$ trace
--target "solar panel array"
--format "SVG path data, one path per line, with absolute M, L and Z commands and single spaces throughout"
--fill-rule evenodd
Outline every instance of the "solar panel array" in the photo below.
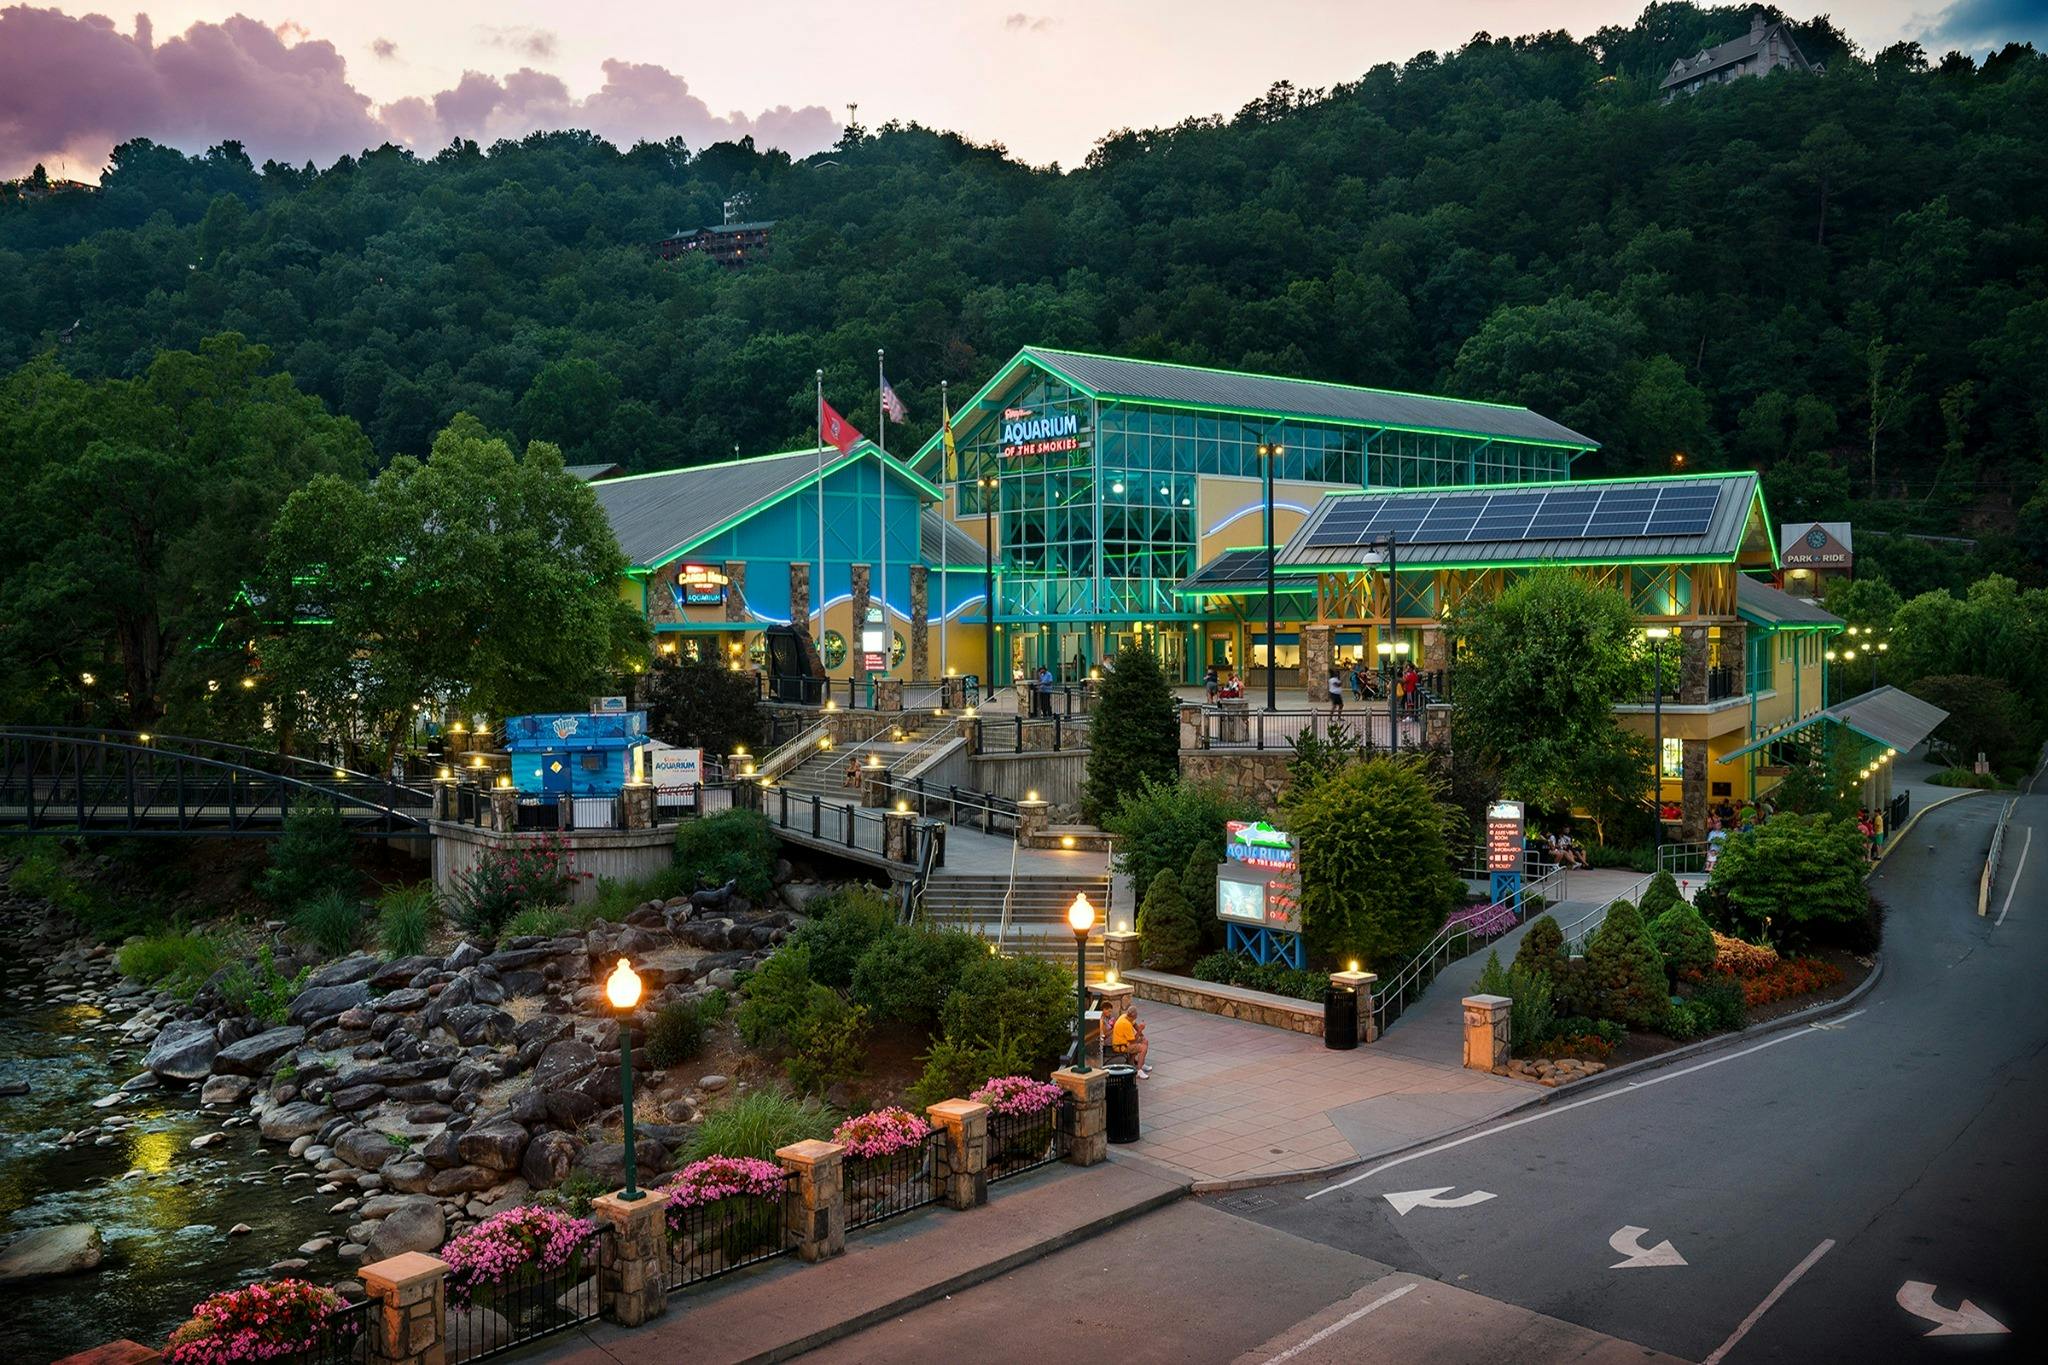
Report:
M 1393 536 L 1399 543 L 1424 544 L 1567 540 L 1698 535 L 1705 533 L 1713 519 L 1721 491 L 1719 484 L 1687 482 L 1670 484 L 1561 487 L 1548 490 L 1514 490 L 1372 497 L 1347 497 L 1335 503 L 1316 526 L 1306 548 L 1362 546 Z
M 1188 583 L 1192 587 L 1211 589 L 1250 584 L 1262 584 L 1266 577 L 1267 552 L 1255 547 L 1227 550 L 1201 569 Z

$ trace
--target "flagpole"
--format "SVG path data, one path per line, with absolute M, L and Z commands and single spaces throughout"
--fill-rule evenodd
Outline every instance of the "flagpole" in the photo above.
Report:
M 944 552 L 949 538 L 941 538 L 941 645 L 940 676 L 944 679 L 950 661 L 947 639 L 949 600 L 947 567 L 950 556 Z M 942 494 L 947 473 L 943 429 L 949 418 L 949 409 L 947 405 L 947 381 L 941 380 L 942 416 L 941 457 L 940 466 Z M 950 523 L 943 500 L 940 507 L 942 519 Z M 945 694 L 942 682 L 942 705 Z
M 816 501 L 817 531 L 817 582 L 815 586 L 815 599 L 817 604 L 815 630 L 821 658 L 824 644 L 825 558 L 824 455 L 822 368 L 816 371 L 817 393 L 816 423 L 818 430 L 818 447 Z
M 883 675 L 888 674 L 892 661 L 893 632 L 890 624 L 887 591 L 888 578 L 886 444 L 887 405 L 884 396 L 886 381 L 883 349 L 877 348 L 878 446 L 881 456 L 878 466 L 878 486 L 880 539 L 879 562 L 881 613 L 883 628 Z

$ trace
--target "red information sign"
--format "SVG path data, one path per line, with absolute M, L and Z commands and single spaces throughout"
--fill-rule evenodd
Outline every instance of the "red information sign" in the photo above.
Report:
M 1485 843 L 1488 872 L 1519 872 L 1523 870 L 1525 850 L 1525 810 L 1522 802 L 1502 800 L 1490 803 L 1487 808 L 1485 826 Z

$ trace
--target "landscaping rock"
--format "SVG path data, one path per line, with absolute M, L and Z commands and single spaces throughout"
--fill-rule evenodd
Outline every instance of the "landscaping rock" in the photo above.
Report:
M 201 1103 L 209 1105 L 238 1105 L 245 1101 L 254 1088 L 254 1082 L 246 1076 L 234 1075 L 216 1075 L 209 1078 L 202 1087 L 200 1094 Z
M 359 953 L 322 966 L 311 973 L 307 982 L 308 988 L 321 988 L 347 985 L 368 981 L 382 966 L 374 956 Z
M 576 1039 L 563 1039 L 549 1045 L 534 1067 L 533 1078 L 534 1085 L 544 1091 L 566 1084 L 586 1072 L 596 1064 L 597 1053 L 590 1044 Z
M 530 1139 L 526 1129 L 507 1117 L 463 1134 L 457 1143 L 458 1151 L 465 1162 L 502 1172 L 517 1170 Z
M 620 1142 L 590 1144 L 575 1158 L 572 1171 L 593 1178 L 608 1189 L 618 1188 L 624 1181 L 624 1145 Z M 661 1143 L 652 1138 L 640 1137 L 635 1142 L 636 1163 L 639 1175 L 643 1180 L 667 1168 L 668 1153 Z
M 580 1091 L 563 1089 L 544 1092 L 548 1118 L 563 1129 L 578 1129 L 595 1114 L 600 1106 L 596 1100 Z
M 370 997 L 370 988 L 365 980 L 348 983 L 309 988 L 293 999 L 286 1015 L 292 1024 L 310 1025 L 338 1017 L 346 1011 L 366 1003 Z
M 489 1309 L 477 1307 L 463 1308 L 449 1307 L 446 1317 L 449 1347 L 448 1358 L 450 1365 L 459 1365 L 473 1358 L 504 1346 L 512 1337 L 510 1325 L 504 1317 Z
M 358 1127 L 341 1134 L 334 1144 L 336 1155 L 360 1169 L 368 1171 L 380 1170 L 400 1149 L 383 1133 L 369 1128 Z
M 218 1050 L 213 1025 L 204 1021 L 179 1021 L 168 1024 L 157 1037 L 144 1059 L 144 1065 L 153 1073 L 166 1079 L 185 1081 L 202 1081 L 210 1072 Z
M 394 1209 L 381 1220 L 367 1242 L 367 1254 L 371 1260 L 381 1260 L 410 1251 L 431 1252 L 441 1245 L 446 1235 L 446 1220 L 440 1203 L 432 1197 L 420 1196 Z
M 457 972 L 483 961 L 485 956 L 481 948 L 466 939 L 442 961 L 442 969 L 449 972 Z
M 584 1145 L 579 1139 L 565 1132 L 545 1132 L 534 1136 L 525 1151 L 520 1168 L 523 1179 L 533 1189 L 553 1188 L 566 1179 L 573 1170 Z
M 299 1137 L 316 1133 L 334 1114 L 327 1106 L 309 1101 L 294 1101 L 268 1108 L 259 1116 L 259 1130 L 264 1138 L 272 1141 L 287 1142 Z
M 424 1192 L 429 1184 L 432 1172 L 426 1162 L 415 1159 L 389 1161 L 378 1175 L 382 1183 L 398 1191 L 417 1194 Z M 359 1181 L 359 1187 L 364 1187 L 363 1182 Z
M 427 990 L 407 987 L 392 991 L 374 1002 L 373 1009 L 379 1013 L 406 1013 L 423 1008 L 430 999 Z
M 502 1173 L 472 1165 L 464 1165 L 436 1172 L 429 1180 L 427 1194 L 444 1197 L 455 1194 L 476 1192 L 491 1188 L 502 1181 Z
M 697 1083 L 698 1088 L 707 1093 L 715 1093 L 725 1088 L 729 1083 L 729 1077 L 714 1073 L 701 1076 Z
M 83 1272 L 96 1268 L 103 1258 L 104 1244 L 100 1230 L 92 1224 L 75 1223 L 28 1229 L 12 1239 L 0 1254 L 0 1285 Z
M 440 967 L 440 959 L 432 956 L 419 955 L 400 958 L 382 965 L 367 979 L 374 989 L 389 990 L 408 985 L 412 979 L 423 971 Z

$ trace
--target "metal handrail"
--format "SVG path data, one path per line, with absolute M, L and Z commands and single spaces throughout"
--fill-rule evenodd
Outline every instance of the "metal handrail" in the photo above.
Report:
M 385 777 L 302 756 L 225 741 L 156 732 L 129 731 L 105 727 L 35 726 L 0 726 L 0 735 L 43 738 L 61 741 L 84 739 L 91 743 L 112 744 L 201 758 L 203 749 L 248 755 L 252 758 L 299 766 L 326 777 L 338 770 L 360 780 L 383 782 Z M 393 785 L 430 801 L 432 792 L 394 780 Z M 256 762 L 237 765 L 253 771 L 264 771 Z
M 1561 865 L 1533 881 L 1523 883 L 1507 901 L 1495 903 L 1506 911 L 1496 933 L 1468 922 L 1449 921 L 1398 971 L 1391 982 L 1375 989 L 1372 1007 L 1376 1022 L 1381 1029 L 1404 1010 L 1411 988 L 1419 993 L 1449 960 L 1450 947 L 1462 938 L 1467 944 L 1467 953 L 1520 925 L 1527 917 L 1530 898 L 1541 896 L 1546 907 L 1564 899 L 1569 869 Z
M 1583 955 L 1586 940 L 1590 935 L 1590 930 L 1583 933 L 1579 932 L 1596 919 L 1601 919 L 1616 901 L 1627 900 L 1634 904 L 1639 903 L 1642 894 L 1654 878 L 1654 873 L 1640 877 L 1617 895 L 1608 898 L 1569 925 L 1561 926 L 1564 938 L 1564 950 L 1568 956 Z
M 2002 850 L 2008 825 L 2016 807 L 2018 798 L 2014 797 L 2002 809 L 1993 832 L 1980 878 L 1977 901 L 1977 913 L 1980 918 L 1987 915 L 1991 892 L 1995 884 L 2002 858 Z
M 900 768 L 923 761 L 928 757 L 927 751 L 939 748 L 959 738 L 957 732 L 949 727 L 942 727 L 931 736 L 918 742 L 908 753 L 899 756 L 887 764 L 885 769 L 893 777 Z

